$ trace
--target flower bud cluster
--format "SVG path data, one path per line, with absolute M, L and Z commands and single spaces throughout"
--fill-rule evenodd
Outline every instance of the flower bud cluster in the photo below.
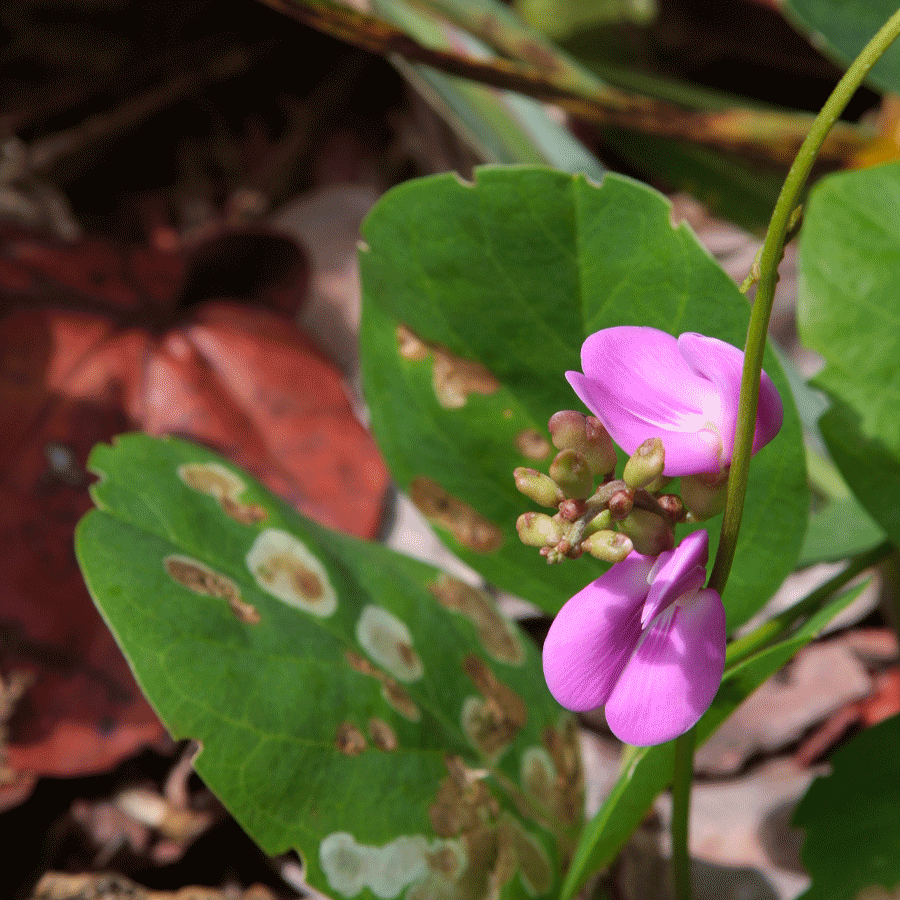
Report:
M 528 512 L 519 517 L 516 528 L 523 543 L 538 548 L 551 564 L 566 557 L 576 558 L 586 552 L 606 562 L 614 563 L 623 560 L 634 550 L 646 555 L 657 555 L 674 547 L 674 526 L 688 516 L 685 504 L 677 495 L 660 493 L 669 480 L 663 474 L 666 455 L 660 438 L 651 438 L 640 445 L 626 463 L 622 479 L 615 480 L 616 452 L 609 434 L 597 418 L 568 410 L 555 413 L 548 422 L 552 442 L 558 451 L 546 475 L 530 468 L 517 468 L 514 473 L 517 489 L 539 505 L 556 510 L 555 514 Z

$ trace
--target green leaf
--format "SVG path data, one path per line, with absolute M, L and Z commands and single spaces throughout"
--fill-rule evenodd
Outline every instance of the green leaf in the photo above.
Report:
M 820 419 L 820 430 L 834 461 L 854 493 L 895 543 L 900 537 L 900 483 L 896 477 L 900 467 L 900 366 L 900 296 L 896 289 L 896 274 L 900 261 L 900 165 L 890 165 L 874 169 L 831 176 L 823 180 L 811 194 L 800 242 L 798 300 L 798 319 L 802 341 L 822 355 L 827 365 L 814 382 L 830 394 L 833 408 Z
M 828 51 L 838 62 L 849 64 L 897 9 L 896 0 L 786 0 L 781 7 L 787 18 L 801 30 L 807 33 L 818 49 Z M 872 84 L 886 91 L 900 92 L 900 45 L 894 43 L 874 66 L 867 80 Z
M 900 546 L 900 459 L 879 441 L 865 434 L 858 415 L 846 404 L 835 401 L 833 406 L 820 420 L 820 430 L 835 463 L 858 499 L 894 544 Z
M 630 748 L 621 774 L 604 804 L 584 830 L 561 892 L 562 900 L 570 900 L 590 874 L 608 865 L 643 818 L 652 801 L 672 780 L 674 759 L 674 741 L 648 748 Z M 830 602 L 786 640 L 760 651 L 746 660 L 727 668 L 720 688 L 710 708 L 696 727 L 698 745 L 703 743 L 753 691 L 778 670 L 799 650 L 819 634 L 826 625 L 855 599 L 866 586 L 862 585 L 847 591 Z
M 605 569 L 592 558 L 549 568 L 535 550 L 522 546 L 515 531 L 516 517 L 534 507 L 514 488 L 512 469 L 524 465 L 545 470 L 551 458 L 546 424 L 552 412 L 581 405 L 563 377 L 566 370 L 580 368 L 580 344 L 595 330 L 621 324 L 649 325 L 677 334 L 694 330 L 743 346 L 748 320 L 747 302 L 686 226 L 671 227 L 667 200 L 643 184 L 609 174 L 599 186 L 583 178 L 535 168 L 483 168 L 472 186 L 449 174 L 404 184 L 383 197 L 362 226 L 366 245 L 361 255 L 364 303 L 361 336 L 362 373 L 375 435 L 396 480 L 435 524 L 446 543 L 490 582 L 552 611 Z M 724 599 L 732 629 L 758 610 L 792 568 L 802 541 L 807 505 L 800 423 L 776 357 L 767 351 L 765 366 L 785 399 L 785 422 L 780 435 L 754 458 L 736 563 Z M 714 554 L 720 522 L 708 523 Z
M 893 890 L 900 882 L 900 820 L 896 814 L 900 802 L 900 771 L 895 750 L 900 740 L 900 716 L 896 716 L 859 734 L 832 756 L 830 774 L 815 780 L 796 809 L 793 824 L 807 830 L 801 857 L 812 879 L 812 887 L 802 895 L 803 900 L 850 900 L 862 896 L 865 888 L 878 885 Z
M 559 860 L 580 828 L 581 796 L 573 720 L 554 703 L 544 684 L 536 648 L 499 614 L 485 595 L 421 563 L 313 524 L 263 489 L 255 480 L 201 447 L 131 434 L 94 450 L 89 466 L 102 477 L 91 491 L 98 506 L 77 527 L 77 554 L 90 591 L 165 725 L 176 738 L 195 738 L 204 747 L 195 764 L 198 772 L 265 852 L 299 851 L 309 883 L 335 897 L 385 898 L 402 895 L 411 884 L 425 894 L 458 891 L 461 897 L 484 897 L 489 879 L 500 879 L 502 897 L 556 896 Z
M 885 541 L 885 532 L 853 497 L 839 500 L 831 500 L 821 509 L 811 515 L 803 547 L 798 562 L 799 567 L 808 566 L 818 562 L 840 560 L 863 552 Z

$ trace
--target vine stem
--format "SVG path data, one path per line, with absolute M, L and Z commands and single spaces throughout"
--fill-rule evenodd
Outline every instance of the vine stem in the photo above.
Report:
M 817 116 L 790 169 L 776 203 L 759 258 L 758 286 L 751 313 L 742 372 L 737 426 L 719 545 L 708 586 L 722 593 L 728 580 L 736 549 L 746 495 L 757 412 L 764 348 L 784 244 L 802 192 L 816 158 L 830 130 L 875 63 L 900 34 L 900 13 L 899 9 L 882 27 L 847 70 Z M 672 850 L 674 877 L 675 900 L 690 900 L 691 894 L 688 842 L 688 830 L 695 735 L 692 729 L 676 740 L 673 783 Z

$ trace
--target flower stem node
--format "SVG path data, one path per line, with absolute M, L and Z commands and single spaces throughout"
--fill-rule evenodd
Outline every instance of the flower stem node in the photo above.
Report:
M 582 549 L 596 558 L 609 563 L 617 563 L 623 561 L 635 547 L 630 538 L 623 534 L 608 530 L 599 530 L 587 537 L 581 544 Z
M 558 521 L 543 513 L 528 512 L 519 516 L 516 523 L 516 527 L 520 539 L 525 545 L 535 547 L 553 547 L 561 541 L 565 534 L 564 526 Z
M 635 507 L 627 517 L 617 522 L 617 528 L 631 539 L 637 552 L 650 556 L 656 556 L 663 552 L 671 550 L 674 545 L 674 532 L 671 524 L 660 516 L 653 512 Z
M 518 490 L 528 498 L 544 507 L 556 508 L 565 500 L 565 496 L 560 488 L 553 479 L 533 469 L 524 467 L 519 467 L 514 470 L 515 483 Z
M 594 477 L 585 457 L 579 451 L 572 449 L 566 449 L 559 452 L 552 462 L 549 469 L 550 478 L 554 481 L 568 498 L 579 500 L 586 499 L 592 495 Z
M 691 513 L 693 520 L 699 522 L 704 521 L 721 513 L 725 506 L 727 496 L 728 470 L 721 474 L 705 474 L 681 477 L 681 496 L 687 510 Z
M 559 450 L 576 450 L 584 456 L 593 474 L 604 478 L 614 471 L 617 459 L 614 445 L 610 436 L 600 421 L 594 416 L 587 417 L 576 411 L 567 410 L 555 413 L 548 422 L 548 426 L 553 444 Z
M 652 437 L 642 442 L 630 457 L 625 466 L 623 474 L 623 479 L 632 490 L 647 488 L 662 477 L 665 463 L 665 452 L 662 439 L 658 437 Z

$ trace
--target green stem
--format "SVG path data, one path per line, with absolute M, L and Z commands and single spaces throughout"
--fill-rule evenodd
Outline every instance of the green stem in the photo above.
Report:
M 689 830 L 690 799 L 693 773 L 693 762 L 696 734 L 694 727 L 675 740 L 674 773 L 672 789 L 673 802 L 671 828 L 672 846 L 673 884 L 675 900 L 690 900 L 692 892 L 691 887 L 690 859 L 688 842 Z
M 759 258 L 759 280 L 748 329 L 741 383 L 738 416 L 726 503 L 718 549 L 708 586 L 722 594 L 728 579 L 735 553 L 746 495 L 765 343 L 784 245 L 792 222 L 796 223 L 796 207 L 815 160 L 833 125 L 874 64 L 900 33 L 900 12 L 899 8 L 863 50 L 844 75 L 816 118 L 793 163 L 778 198 Z M 691 900 L 688 843 L 688 822 L 694 739 L 692 730 L 677 740 L 675 751 L 672 830 L 675 900 Z
M 756 419 L 764 347 L 785 239 L 800 196 L 820 148 L 837 119 L 874 64 L 900 33 L 900 10 L 898 10 L 879 31 L 848 69 L 816 118 L 791 167 L 775 207 L 759 259 L 759 283 L 750 319 L 742 376 L 737 427 L 719 546 L 709 583 L 710 587 L 722 592 L 728 579 L 736 548 L 746 494 L 753 435 Z

